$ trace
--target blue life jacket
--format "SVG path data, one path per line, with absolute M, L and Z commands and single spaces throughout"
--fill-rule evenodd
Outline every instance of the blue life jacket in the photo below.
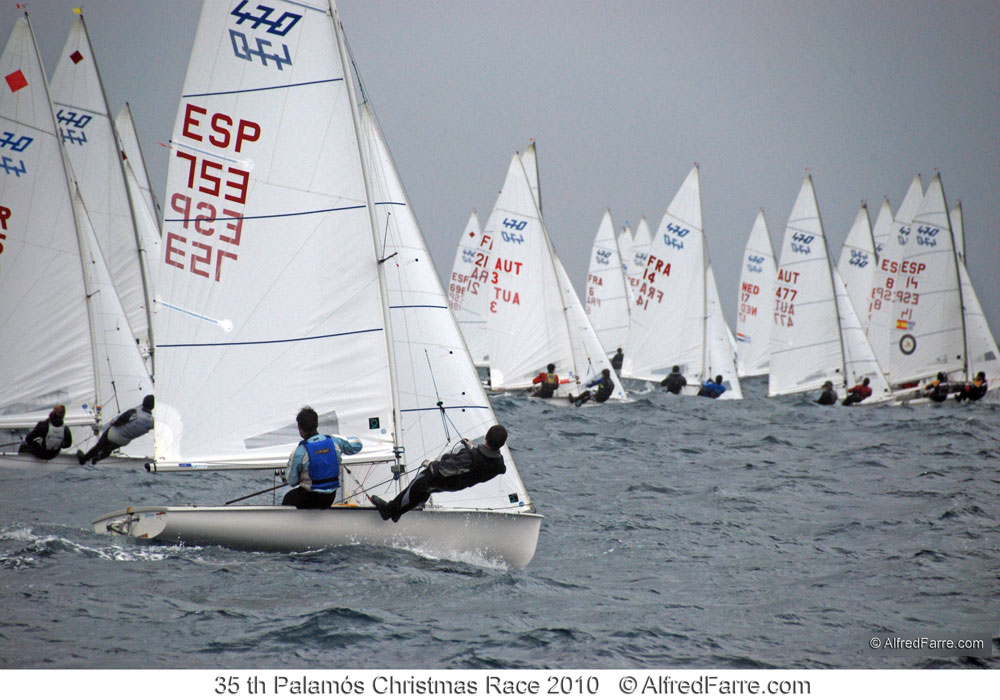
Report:
M 309 457 L 309 474 L 312 490 L 335 491 L 339 486 L 339 458 L 335 443 L 331 436 L 324 436 L 323 440 L 316 441 L 302 440 L 299 444 L 305 448 Z

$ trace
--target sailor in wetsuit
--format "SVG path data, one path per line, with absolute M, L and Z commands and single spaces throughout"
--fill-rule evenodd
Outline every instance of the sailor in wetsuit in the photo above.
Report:
M 378 496 L 370 496 L 369 500 L 376 506 L 383 520 L 392 519 L 395 523 L 405 513 L 424 504 L 433 493 L 445 491 L 458 491 L 489 480 L 507 470 L 499 450 L 507 440 L 507 431 L 502 425 L 494 425 L 486 433 L 484 445 L 473 445 L 468 439 L 462 438 L 463 448 L 457 452 L 444 454 L 437 460 L 424 463 L 423 468 L 404 490 L 389 502 Z
M 616 350 L 616 354 L 612 357 L 610 361 L 613 369 L 617 371 L 621 370 L 623 362 L 623 350 L 619 346 Z
M 543 372 L 538 375 L 532 380 L 532 384 L 540 384 L 540 386 L 531 392 L 530 396 L 537 398 L 550 398 L 554 395 L 560 384 L 560 378 L 555 372 L 555 363 L 550 363 L 547 367 L 547 372 Z
M 938 372 L 936 378 L 924 388 L 925 393 L 933 402 L 942 402 L 946 401 L 950 389 L 945 372 Z
M 290 457 L 285 475 L 286 482 L 293 487 L 283 498 L 282 505 L 294 506 L 299 509 L 324 509 L 332 506 L 339 484 L 340 462 L 343 454 L 355 454 L 361 451 L 363 443 L 356 437 L 346 438 L 318 433 L 318 416 L 315 410 L 307 406 L 301 409 L 296 418 L 299 433 L 302 439 Z
M 663 386 L 667 392 L 679 395 L 684 387 L 687 383 L 686 378 L 680 373 L 680 369 L 678 365 L 674 365 L 671 372 L 660 382 L 660 386 Z
M 985 396 L 988 390 L 988 385 L 985 372 L 980 370 L 972 383 L 966 384 L 956 396 L 956 401 L 961 401 L 967 399 L 970 401 L 976 401 Z
M 81 449 L 77 451 L 78 463 L 83 464 L 89 460 L 93 465 L 111 455 L 114 450 L 129 444 L 133 440 L 149 432 L 154 426 L 152 412 L 154 408 L 154 395 L 147 395 L 140 406 L 126 410 L 117 416 L 108 428 L 103 432 L 95 446 L 85 454 Z
M 723 379 L 721 375 L 717 375 L 714 380 L 708 379 L 703 383 L 698 392 L 698 396 L 702 396 L 714 399 L 718 398 L 723 393 L 727 390 L 723 383 Z
M 46 420 L 38 422 L 19 447 L 18 454 L 27 453 L 44 460 L 50 460 L 59 454 L 61 450 L 69 447 L 72 443 L 72 436 L 69 428 L 64 422 L 66 409 L 64 405 L 59 404 L 54 406 Z
M 869 385 L 871 380 L 866 376 L 862 382 L 849 389 L 847 395 L 841 405 L 849 406 L 863 401 L 872 395 L 872 390 Z
M 836 404 L 838 397 L 833 385 L 832 381 L 828 380 L 824 382 L 822 388 L 823 390 L 820 395 L 816 400 L 816 403 L 823 405 L 832 405 Z
M 571 393 L 568 398 L 570 402 L 574 402 L 578 407 L 592 398 L 598 403 L 603 403 L 610 397 L 614 390 L 614 382 L 611 378 L 611 373 L 610 369 L 605 368 L 598 377 L 592 380 L 585 385 L 588 389 L 574 399 Z M 596 392 L 591 392 L 588 388 L 597 386 Z

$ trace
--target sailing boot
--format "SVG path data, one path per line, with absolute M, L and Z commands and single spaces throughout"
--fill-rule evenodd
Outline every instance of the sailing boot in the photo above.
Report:
M 391 515 L 390 510 L 390 504 L 380 497 L 376 495 L 369 496 L 369 500 L 377 509 L 383 521 L 390 519 Z

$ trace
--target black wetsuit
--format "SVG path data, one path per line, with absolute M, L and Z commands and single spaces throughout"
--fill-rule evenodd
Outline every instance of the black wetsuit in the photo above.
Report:
M 447 453 L 438 460 L 427 463 L 422 470 L 401 493 L 388 502 L 376 497 L 372 498 L 383 518 L 398 521 L 403 514 L 424 504 L 434 492 L 458 491 L 489 480 L 507 471 L 501 453 L 485 445 L 477 445 L 472 447 L 466 447 L 455 453 Z

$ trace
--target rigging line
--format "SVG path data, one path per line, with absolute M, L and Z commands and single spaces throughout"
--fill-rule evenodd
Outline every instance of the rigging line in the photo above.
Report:
M 318 84 L 338 82 L 342 82 L 345 78 L 330 78 L 326 79 L 290 84 L 269 86 L 257 88 L 241 89 L 226 91 L 199 93 L 194 93 L 182 95 L 182 99 L 238 94 L 275 90 L 286 90 L 290 88 L 304 87 Z
M 392 214 L 390 210 L 386 215 L 385 230 L 383 235 L 382 250 L 384 252 L 387 248 L 386 244 L 388 236 L 389 226 L 390 221 Z M 398 253 L 398 251 L 391 255 L 384 258 L 380 261 L 380 263 L 387 260 Z
M 435 395 L 437 399 L 437 407 L 439 408 L 447 444 L 451 442 L 450 434 L 447 423 L 447 415 L 437 387 L 433 369 L 429 358 L 429 354 L 425 347 L 424 352 L 433 386 L 435 391 Z
M 352 492 L 350 496 L 344 495 L 339 500 L 335 501 L 335 504 L 342 504 L 347 503 L 349 498 L 355 497 L 359 494 L 365 494 L 370 491 L 377 488 L 391 483 L 397 480 L 395 475 L 391 478 L 386 479 L 381 482 L 368 486 L 364 486 L 356 478 L 354 482 L 358 484 L 358 489 Z M 342 465 L 347 473 L 353 477 L 353 473 L 344 465 Z
M 295 212 L 286 212 L 277 214 L 224 216 L 187 218 L 166 218 L 164 222 L 175 223 L 182 223 L 187 224 L 193 222 L 205 221 L 209 223 L 227 221 L 244 221 L 283 218 L 298 216 L 303 216 L 336 212 L 358 209 L 363 209 L 367 205 L 352 205 L 348 206 Z

